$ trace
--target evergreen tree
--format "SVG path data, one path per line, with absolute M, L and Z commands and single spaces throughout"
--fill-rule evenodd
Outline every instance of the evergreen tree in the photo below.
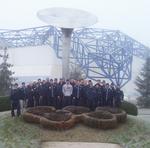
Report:
M 137 102 L 139 106 L 149 108 L 150 106 L 150 58 L 149 56 L 146 60 L 146 61 L 140 73 L 140 76 L 137 76 L 136 82 L 135 83 L 137 87 L 137 89 L 135 89 L 139 92 L 140 96 L 137 98 Z
M 1 64 L 0 65 L 0 96 L 5 95 L 8 93 L 11 86 L 11 84 L 14 79 L 13 76 L 12 78 L 13 73 L 10 69 L 11 66 L 12 68 L 12 65 L 8 63 L 7 64 L 8 57 L 7 48 L 3 48 L 5 49 L 2 49 L 4 54 L 2 55 L 0 55 L 0 57 L 2 60 Z

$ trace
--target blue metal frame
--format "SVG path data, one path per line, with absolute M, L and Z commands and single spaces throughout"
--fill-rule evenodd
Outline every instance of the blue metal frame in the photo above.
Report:
M 148 56 L 150 52 L 149 48 L 125 34 L 117 30 L 112 30 L 93 28 L 85 28 L 74 31 L 72 36 L 71 53 L 71 57 L 70 55 L 71 62 L 75 64 L 79 64 L 82 70 L 84 70 L 86 77 L 94 80 L 99 79 L 108 79 L 116 85 L 118 84 L 121 86 L 123 86 L 131 80 L 132 74 L 132 63 L 134 55 L 144 59 Z M 28 46 L 50 45 L 55 51 L 58 58 L 61 58 L 62 50 L 61 30 L 56 28 L 52 26 L 44 26 L 40 27 L 30 28 L 18 30 L 0 30 L 0 40 L 7 42 L 7 46 L 12 48 Z

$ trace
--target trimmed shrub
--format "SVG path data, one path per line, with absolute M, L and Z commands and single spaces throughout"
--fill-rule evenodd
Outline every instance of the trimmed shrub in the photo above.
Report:
M 83 114 L 83 122 L 84 124 L 94 128 L 107 129 L 112 129 L 117 127 L 117 121 L 116 116 L 106 111 L 94 111 L 96 112 L 87 113 Z
M 136 105 L 133 104 L 129 102 L 125 101 L 123 101 L 120 106 L 121 109 L 125 110 L 127 114 L 137 116 L 138 114 L 138 110 L 136 106 Z
M 40 122 L 40 120 L 41 116 L 30 113 L 26 112 L 25 113 L 24 112 L 22 116 L 25 121 L 31 123 L 35 123 L 39 124 Z
M 0 96 L 0 111 L 7 111 L 11 109 L 11 106 L 9 96 Z
M 44 114 L 45 113 L 49 113 L 55 111 L 55 108 L 50 106 L 40 106 L 36 107 L 28 108 L 27 111 L 22 114 L 23 119 L 27 122 L 34 123 L 40 123 L 40 119 Z
M 72 115 L 72 113 L 68 111 L 62 110 L 57 110 L 56 112 L 46 113 L 45 112 L 44 117 L 50 120 L 55 121 L 66 121 L 70 119 Z
M 28 108 L 26 112 L 31 113 L 37 115 L 42 116 L 46 113 L 52 113 L 50 112 L 57 110 L 52 106 L 39 106 L 35 107 L 32 107 Z
M 74 125 L 75 127 L 76 120 L 72 114 L 71 112 L 63 110 L 57 110 L 57 111 L 52 113 L 46 114 L 40 119 L 40 123 L 44 128 L 57 129 L 68 129 L 73 127 Z
M 65 110 L 72 112 L 70 113 L 74 113 L 73 114 L 76 119 L 76 122 L 81 122 L 82 120 L 82 115 L 83 113 L 87 113 L 90 112 L 90 109 L 86 107 L 80 106 L 67 106 L 62 109 Z
M 110 112 L 111 113 L 116 116 L 118 123 L 122 123 L 126 121 L 127 117 L 127 115 L 125 111 L 119 108 L 103 107 L 97 107 L 96 110 L 97 111 L 101 110 Z

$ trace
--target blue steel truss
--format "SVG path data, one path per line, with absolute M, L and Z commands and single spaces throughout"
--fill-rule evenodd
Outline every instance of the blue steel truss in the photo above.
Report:
M 132 74 L 132 63 L 134 55 L 144 59 L 148 56 L 150 52 L 149 48 L 137 41 L 123 33 L 117 30 L 112 30 L 92 28 L 85 28 L 74 31 L 72 36 L 71 53 L 70 59 L 73 64 L 78 64 L 85 73 L 86 77 L 94 80 L 101 79 L 108 79 L 112 82 L 117 85 L 123 86 L 131 80 Z M 55 51 L 58 58 L 61 58 L 62 52 L 62 43 L 61 36 L 62 34 L 60 30 L 52 26 L 41 26 L 43 27 L 38 27 L 19 30 L 0 30 L 0 40 L 5 41 L 8 47 L 12 48 L 30 46 L 50 45 Z

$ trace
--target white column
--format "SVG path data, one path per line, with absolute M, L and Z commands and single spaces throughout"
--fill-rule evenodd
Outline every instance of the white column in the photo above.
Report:
M 70 66 L 70 57 L 71 41 L 71 36 L 73 29 L 67 28 L 61 28 L 63 34 L 62 39 L 63 40 L 62 47 L 62 77 L 66 79 L 69 79 L 70 75 L 70 71 L 69 66 L 70 68 L 69 64 Z

